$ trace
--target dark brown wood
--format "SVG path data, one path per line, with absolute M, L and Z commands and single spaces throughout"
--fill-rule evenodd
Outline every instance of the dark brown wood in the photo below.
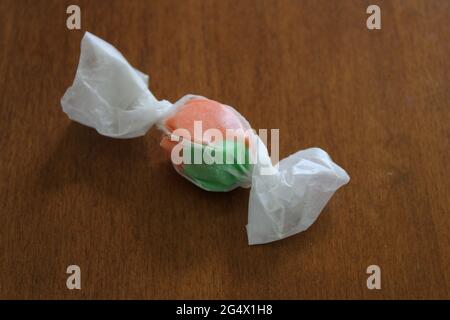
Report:
M 36 1 L 1 0 L 0 13 L 0 298 L 70 299 L 87 298 L 238 298 L 287 299 L 324 298 L 450 298 L 449 132 L 450 114 L 450 2 L 434 0 L 376 1 L 382 12 L 382 31 L 369 31 L 366 27 L 368 1 L 229 0 L 213 1 Z M 201 94 L 236 107 L 256 128 L 280 128 L 281 157 L 314 145 L 325 149 L 351 176 L 350 184 L 338 191 L 315 224 L 307 232 L 267 245 L 248 247 L 245 230 L 249 190 L 237 190 L 224 194 L 206 193 L 182 178 L 169 166 L 159 145 L 160 133 L 153 129 L 145 137 L 131 140 L 114 140 L 99 135 L 94 130 L 71 122 L 61 110 L 59 100 L 74 78 L 82 35 L 87 30 L 114 44 L 134 66 L 151 75 L 151 89 L 157 97 L 175 101 L 186 93 Z M 366 268 L 373 263 L 382 267 L 382 289 L 374 292 L 366 288 Z M 70 291 L 66 288 L 66 266 L 77 263 L 82 269 L 82 289 Z M 82 11 L 82 31 L 69 31 L 66 27 L 67 5 L 79 4 Z

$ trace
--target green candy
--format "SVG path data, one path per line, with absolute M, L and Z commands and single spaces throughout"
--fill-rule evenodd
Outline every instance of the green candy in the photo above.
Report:
M 183 163 L 183 173 L 197 185 L 202 188 L 208 191 L 212 191 L 223 192 L 231 190 L 241 185 L 245 185 L 249 181 L 252 169 L 250 162 L 248 148 L 242 143 L 229 140 L 225 140 L 221 143 L 208 146 L 191 143 L 184 152 L 189 149 L 191 156 L 191 164 Z M 194 164 L 194 155 L 195 151 L 202 155 L 201 159 L 202 163 L 198 164 Z M 221 162 L 217 161 L 215 163 L 213 159 L 217 160 L 221 159 Z

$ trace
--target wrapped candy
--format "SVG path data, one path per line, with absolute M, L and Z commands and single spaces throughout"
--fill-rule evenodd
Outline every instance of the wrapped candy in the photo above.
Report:
M 160 145 L 170 155 L 174 167 L 178 173 L 202 189 L 217 192 L 229 191 L 238 187 L 251 187 L 248 212 L 247 236 L 249 244 L 260 244 L 282 239 L 307 229 L 316 219 L 335 191 L 349 181 L 349 177 L 345 171 L 333 162 L 326 152 L 318 148 L 312 148 L 300 151 L 282 160 L 276 165 L 272 164 L 266 147 L 245 118 L 233 108 L 201 96 L 187 95 L 173 104 L 165 100 L 157 100 L 148 88 L 148 76 L 133 68 L 117 49 L 99 38 L 87 32 L 82 39 L 80 60 L 74 82 L 61 99 L 62 110 L 73 120 L 96 129 L 100 134 L 115 138 L 131 138 L 145 135 L 152 126 L 157 126 L 164 134 Z
M 160 144 L 170 155 L 175 168 L 179 173 L 198 186 L 208 191 L 229 191 L 238 187 L 247 187 L 251 185 L 252 161 L 256 155 L 250 148 L 250 139 L 254 137 L 249 124 L 239 113 L 232 108 L 200 96 L 187 95 L 174 105 L 175 112 L 171 115 L 162 120 L 162 131 L 166 132 Z M 175 158 L 177 145 L 179 145 L 178 151 L 178 162 Z

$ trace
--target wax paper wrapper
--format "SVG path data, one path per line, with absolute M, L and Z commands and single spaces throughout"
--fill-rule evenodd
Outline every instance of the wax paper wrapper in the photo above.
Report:
M 154 125 L 162 132 L 161 146 L 170 157 L 173 166 L 177 172 L 197 186 L 207 191 L 223 192 L 232 190 L 238 187 L 251 188 L 249 202 L 247 232 L 249 244 L 260 244 L 282 239 L 307 229 L 316 219 L 335 191 L 349 181 L 349 175 L 333 161 L 325 151 L 315 148 L 299 151 L 276 164 L 272 163 L 265 145 L 252 129 L 248 121 L 236 110 L 230 106 L 196 95 L 187 95 L 174 103 L 156 98 L 148 88 L 149 77 L 131 66 L 118 50 L 103 40 L 87 32 L 82 39 L 80 59 L 74 82 L 61 99 L 62 108 L 69 118 L 97 130 L 100 134 L 114 138 L 132 138 L 142 136 Z

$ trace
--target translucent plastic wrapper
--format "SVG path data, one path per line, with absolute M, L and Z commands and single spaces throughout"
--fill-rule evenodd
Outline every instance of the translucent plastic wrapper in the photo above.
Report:
M 61 101 L 62 108 L 69 118 L 97 130 L 100 134 L 114 138 L 131 138 L 145 135 L 153 125 L 163 132 L 161 146 L 171 157 L 172 164 L 178 173 L 202 189 L 219 192 L 232 190 L 238 187 L 251 187 L 249 203 L 247 231 L 249 244 L 260 244 L 282 239 L 307 229 L 316 219 L 335 191 L 350 180 L 345 171 L 333 162 L 326 152 L 318 148 L 312 148 L 300 151 L 282 160 L 276 165 L 272 164 L 266 146 L 254 132 L 246 119 L 234 108 L 201 96 L 187 95 L 173 104 L 165 100 L 157 100 L 148 88 L 148 76 L 133 68 L 116 48 L 87 32 L 82 40 L 80 61 L 73 85 L 68 88 Z

